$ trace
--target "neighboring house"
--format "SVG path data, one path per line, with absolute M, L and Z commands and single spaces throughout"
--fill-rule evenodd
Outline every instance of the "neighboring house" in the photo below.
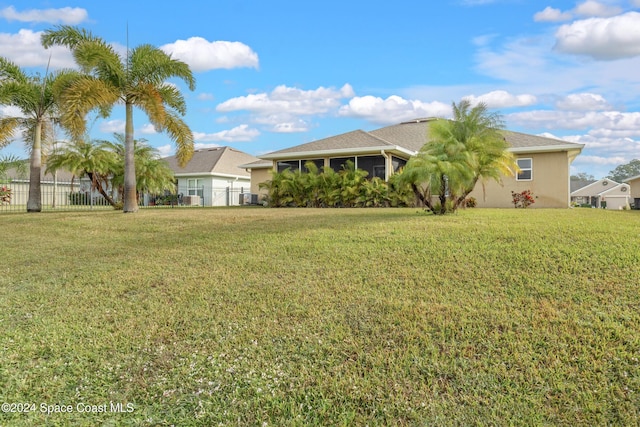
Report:
M 259 183 L 268 180 L 270 170 L 282 171 L 287 168 L 295 170 L 303 168 L 305 163 L 310 160 L 320 167 L 329 167 L 337 171 L 349 160 L 353 161 L 357 168 L 366 170 L 370 177 L 379 177 L 386 180 L 405 165 L 410 158 L 415 155 L 428 140 L 429 125 L 435 118 L 413 120 L 367 132 L 358 130 L 281 150 L 261 156 L 264 162 L 257 162 L 251 167 L 252 191 L 256 189 Z M 479 207 L 513 207 L 511 191 L 519 192 L 531 190 L 535 198 L 534 207 L 566 208 L 570 202 L 569 177 L 569 165 L 582 150 L 583 145 L 550 138 L 536 136 L 504 130 L 503 135 L 511 147 L 510 151 L 516 156 L 521 171 L 516 177 L 504 177 L 502 184 L 490 181 L 478 185 L 471 195 L 476 198 Z
M 250 193 L 250 173 L 238 166 L 254 162 L 260 159 L 241 151 L 228 147 L 216 147 L 196 150 L 190 160 L 185 167 L 180 167 L 175 156 L 165 158 L 177 179 L 177 193 L 182 196 L 183 203 L 189 205 L 214 206 L 230 206 L 240 204 L 240 194 Z
M 634 209 L 640 209 L 640 175 L 631 177 L 622 181 L 630 186 L 630 196 L 633 203 Z
M 581 205 L 588 204 L 594 207 L 611 209 L 615 210 L 627 208 L 630 203 L 630 185 L 625 183 L 620 184 L 608 178 L 604 178 L 572 191 L 571 196 L 572 201 Z
M 92 188 L 91 182 L 87 176 L 78 177 L 66 170 L 61 170 L 45 174 L 46 164 L 41 169 L 41 200 L 42 206 L 51 208 L 75 205 L 106 205 L 107 203 L 103 196 L 96 190 Z M 6 186 L 12 190 L 11 203 L 0 207 L 6 210 L 21 209 L 26 206 L 29 195 L 29 168 L 27 164 L 26 173 L 20 173 L 14 168 L 9 169 L 5 175 L 0 178 L 0 186 Z M 111 192 L 111 187 L 106 190 Z

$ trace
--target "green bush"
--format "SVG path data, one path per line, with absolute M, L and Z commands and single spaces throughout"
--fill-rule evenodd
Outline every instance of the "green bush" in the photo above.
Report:
M 305 166 L 308 172 L 287 169 L 282 172 L 272 174 L 272 179 L 259 187 L 268 189 L 268 194 L 265 198 L 268 206 L 275 207 L 394 207 L 411 206 L 415 198 L 409 186 L 401 184 L 393 175 L 388 183 L 377 177 L 367 179 L 367 171 L 355 168 L 353 162 L 347 162 L 346 166 L 338 172 L 330 168 L 322 168 L 321 172 L 314 163 L 308 162 Z
M 88 193 L 78 192 L 73 192 L 69 193 L 69 204 L 72 205 L 90 205 L 90 196 Z

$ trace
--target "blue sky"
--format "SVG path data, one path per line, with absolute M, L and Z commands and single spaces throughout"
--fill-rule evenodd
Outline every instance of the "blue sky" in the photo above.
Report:
M 243 0 L 207 2 L 174 1 L 138 2 L 116 0 L 93 2 L 23 0 L 18 3 L 0 2 L 0 54 L 32 73 L 43 72 L 51 55 L 51 68 L 74 67 L 70 54 L 60 47 L 45 51 L 39 43 L 41 31 L 60 24 L 80 26 L 114 44 L 121 53 L 129 46 L 152 44 L 189 63 L 197 80 L 194 92 L 181 85 L 189 109 L 184 119 L 194 133 L 197 148 L 226 145 L 257 155 L 357 129 L 370 130 L 418 117 L 450 117 L 452 103 L 465 97 L 474 102 L 483 101 L 494 111 L 501 112 L 510 130 L 555 137 L 586 145 L 582 154 L 573 162 L 572 173 L 585 172 L 601 178 L 617 166 L 640 156 L 640 0 L 558 1 L 493 0 L 393 1 L 354 2 L 327 0 L 320 2 Z M 137 111 L 134 118 L 136 138 L 143 138 L 167 156 L 174 149 L 167 135 L 156 133 L 142 112 Z M 91 137 L 111 140 L 114 132 L 124 132 L 124 110 L 116 108 L 111 118 L 94 121 Z M 23 142 L 15 142 L 1 150 L 0 154 L 25 155 Z M 12 112 L 0 105 L 0 114 Z

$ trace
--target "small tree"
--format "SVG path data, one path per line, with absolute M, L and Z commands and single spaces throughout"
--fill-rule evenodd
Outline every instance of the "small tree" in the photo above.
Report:
M 472 108 L 469 100 L 463 100 L 458 104 L 452 104 L 453 112 L 453 120 L 438 120 L 431 124 L 429 130 L 428 141 L 416 155 L 408 161 L 401 178 L 412 188 L 417 199 L 424 205 L 427 210 L 435 214 L 443 214 L 456 211 L 463 203 L 479 182 L 491 179 L 500 182 L 502 175 L 513 175 L 517 167 L 514 158 L 507 150 L 509 146 L 501 131 L 503 127 L 503 121 L 499 114 L 489 112 L 486 105 L 481 103 Z M 432 202 L 432 196 L 437 196 L 438 203 Z

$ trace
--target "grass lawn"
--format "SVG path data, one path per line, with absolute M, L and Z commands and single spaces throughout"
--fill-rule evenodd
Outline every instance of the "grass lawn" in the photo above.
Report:
M 564 210 L 468 210 L 446 217 L 427 216 L 414 209 L 236 209 L 149 209 L 126 215 L 116 211 L 0 215 L 3 234 L 0 267 L 0 401 L 10 403 L 0 413 L 0 426 L 133 425 L 260 425 L 636 425 L 640 416 L 640 211 Z

